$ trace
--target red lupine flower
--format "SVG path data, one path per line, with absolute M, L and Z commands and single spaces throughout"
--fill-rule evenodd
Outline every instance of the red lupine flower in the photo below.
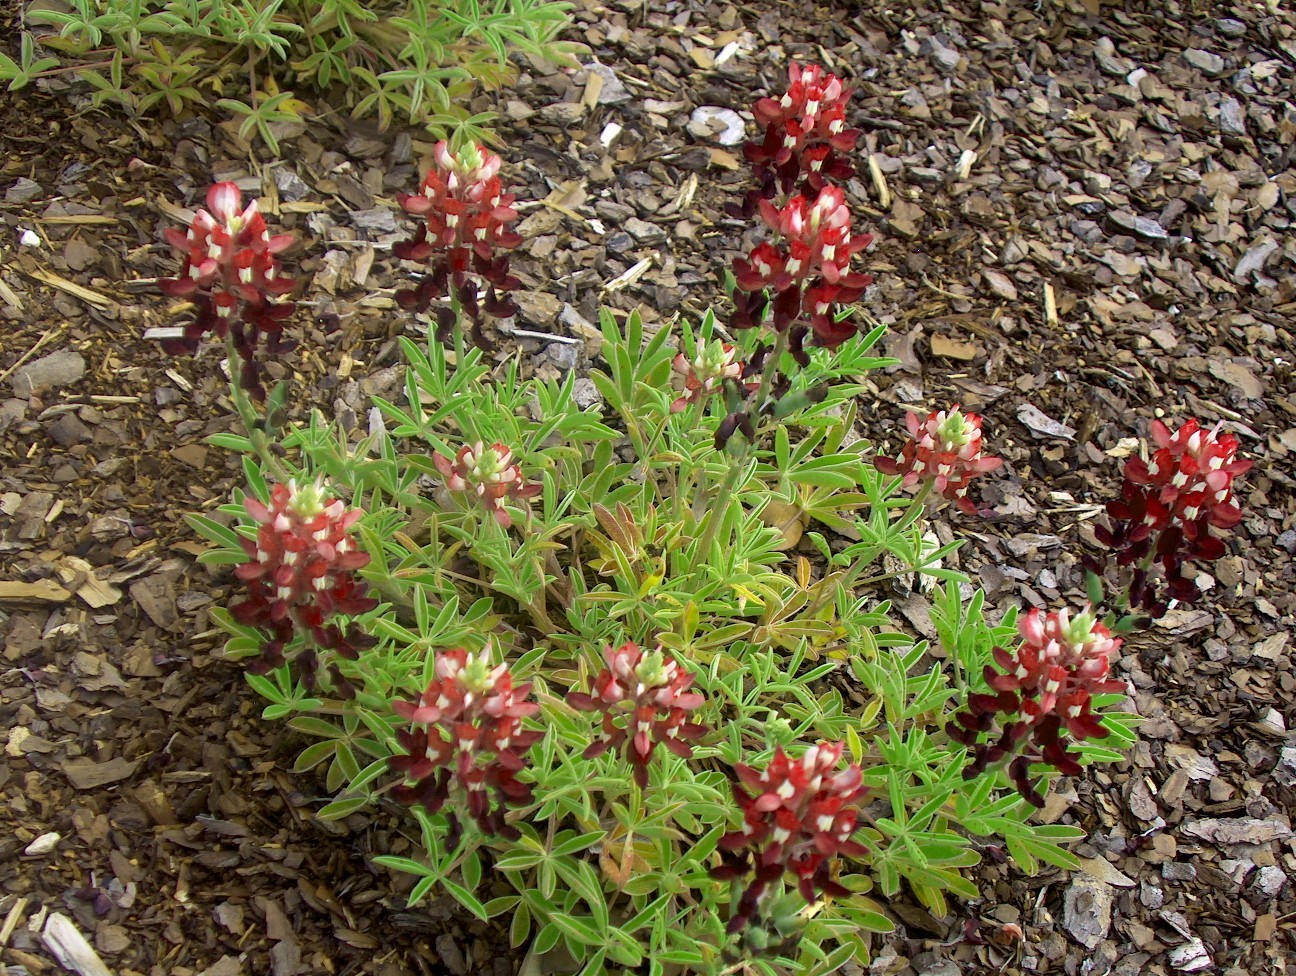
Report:
M 682 412 L 689 405 L 702 402 L 709 396 L 723 387 L 725 380 L 739 380 L 744 372 L 744 364 L 736 358 L 735 346 L 713 342 L 704 346 L 691 361 L 684 353 L 678 353 L 672 363 L 673 372 L 683 377 L 686 392 L 671 403 L 670 412 L 675 413 Z M 759 382 L 746 385 L 751 389 L 758 388 Z
M 850 271 L 851 256 L 872 244 L 872 235 L 851 236 L 851 216 L 840 189 L 828 185 L 812 201 L 798 194 L 780 209 L 768 200 L 760 200 L 759 209 L 766 224 L 780 236 L 777 243 L 763 242 L 754 248 L 747 259 L 737 259 L 732 263 L 738 292 L 772 291 L 770 326 L 777 332 L 791 331 L 790 351 L 800 361 L 806 361 L 802 343 L 809 334 L 815 344 L 832 350 L 859 331 L 853 323 L 836 321 L 837 307 L 856 301 L 872 281 L 870 275 Z M 740 329 L 758 325 L 768 303 L 735 292 L 735 313 L 729 326 Z
M 816 65 L 806 66 L 793 62 L 789 66 L 789 89 L 780 99 L 762 98 L 755 104 L 754 113 L 758 121 L 768 126 L 795 126 L 796 134 L 815 137 L 842 151 L 854 149 L 855 136 L 844 127 L 844 111 L 853 90 L 844 87 L 840 78 Z M 794 147 L 784 142 L 788 151 L 794 151 Z
M 531 685 L 515 686 L 505 663 L 491 666 L 488 650 L 476 655 L 456 648 L 437 655 L 434 677 L 424 692 L 413 701 L 396 700 L 391 704 L 397 715 L 422 728 L 397 731 L 398 740 L 406 755 L 391 758 L 389 768 L 404 774 L 404 782 L 393 791 L 397 799 L 408 804 L 420 803 L 430 812 L 439 812 L 458 786 L 468 815 L 483 832 L 514 838 L 520 833 L 505 822 L 505 806 L 530 802 L 531 788 L 517 779 L 517 773 L 525 766 L 525 754 L 543 733 L 522 730 L 522 720 L 538 712 L 539 704 L 527 701 Z M 499 802 L 494 806 L 488 791 L 494 790 Z
M 1108 734 L 1092 711 L 1093 695 L 1126 691 L 1126 683 L 1109 677 L 1112 659 L 1121 644 L 1087 607 L 1072 618 L 1066 609 L 1044 613 L 1035 608 L 1018 621 L 1023 642 L 1014 654 L 997 647 L 992 652 L 999 671 L 987 665 L 983 675 L 994 694 L 971 693 L 967 711 L 958 713 L 948 729 L 952 737 L 974 749 L 974 761 L 964 775 L 976 775 L 989 763 L 1019 752 L 1009 771 L 1021 794 L 1037 806 L 1044 801 L 1029 783 L 1028 770 L 1031 761 L 1049 762 L 1066 775 L 1076 775 L 1081 768 L 1059 735 L 1064 728 L 1075 742 L 1104 737 Z M 1003 719 L 1001 738 L 993 745 L 980 742 L 980 735 L 992 730 L 996 715 Z
M 754 871 L 754 877 L 739 902 L 729 926 L 733 932 L 755 915 L 760 896 L 768 885 L 790 870 L 798 879 L 798 889 L 807 902 L 813 902 L 822 894 L 844 897 L 848 892 L 830 879 L 829 858 L 839 854 L 856 858 L 869 852 L 866 846 L 852 839 L 857 827 L 860 806 L 867 793 L 858 763 L 837 771 L 845 744 L 821 742 L 796 759 L 790 758 L 780 746 L 763 773 L 741 763 L 734 767 L 739 779 L 733 793 L 743 812 L 744 822 L 740 829 L 724 835 L 717 846 L 727 852 L 752 852 L 726 857 L 723 866 L 711 872 L 716 878 L 729 879 Z
M 771 242 L 762 242 L 755 247 L 746 260 L 740 258 L 734 260 L 733 267 L 737 284 L 742 291 L 750 292 L 773 286 L 776 281 L 783 280 L 785 259 L 785 254 Z
M 243 385 L 254 395 L 262 395 L 254 359 L 258 341 L 264 337 L 269 354 L 285 351 L 281 338 L 284 321 L 292 314 L 296 304 L 281 298 L 293 289 L 294 281 L 281 276 L 276 255 L 288 247 L 294 239 L 292 234 L 271 236 L 255 199 L 243 207 L 241 191 L 234 182 L 220 182 L 210 187 L 206 200 L 209 210 L 198 209 L 186 234 L 169 227 L 164 231 L 167 241 L 185 254 L 185 267 L 179 278 L 159 280 L 158 286 L 165 295 L 190 299 L 197 309 L 195 321 L 184 328 L 183 338 L 169 341 L 163 346 L 170 352 L 192 352 L 208 330 L 222 338 L 232 332 L 244 365 Z
M 643 788 L 648 784 L 647 768 L 657 743 L 685 759 L 693 754 L 688 741 L 704 734 L 705 727 L 687 721 L 688 713 L 705 703 L 702 694 L 689 691 L 694 677 L 661 649 L 645 652 L 636 643 L 628 642 L 615 650 L 609 645 L 604 652 L 606 667 L 594 678 L 593 695 L 570 691 L 567 702 L 580 711 L 603 711 L 602 735 L 583 752 L 586 758 L 598 756 L 610 749 L 624 746 L 625 757 L 631 764 L 636 782 Z
M 423 220 L 412 240 L 397 244 L 392 251 L 398 258 L 420 262 L 432 261 L 430 272 L 416 289 L 398 291 L 396 298 L 401 305 L 424 312 L 434 298 L 449 296 L 454 291 L 467 315 L 475 322 L 479 314 L 479 283 L 485 283 L 484 308 L 489 313 L 503 318 L 516 312 L 516 305 L 497 294 L 517 288 L 520 282 L 508 273 L 509 257 L 498 252 L 518 246 L 522 238 L 509 227 L 518 217 L 513 194 L 503 194 L 499 175 L 502 159 L 481 145 L 469 145 L 453 154 L 444 140 L 434 150 L 434 166 L 426 173 L 419 193 L 396 195 L 404 211 Z
M 1174 434 L 1161 420 L 1153 420 L 1150 431 L 1157 448 L 1148 462 L 1133 456 L 1125 464 L 1125 475 L 1133 483 L 1157 489 L 1160 505 L 1151 528 L 1162 529 L 1174 519 L 1185 527 L 1197 523 L 1203 516 L 1212 526 L 1228 529 L 1241 521 L 1242 513 L 1232 494 L 1232 481 L 1251 467 L 1251 460 L 1237 459 L 1238 441 L 1233 434 L 1220 434 L 1220 427 L 1204 431 L 1196 419 L 1190 419 Z
M 811 202 L 801 195 L 794 196 L 780 209 L 767 199 L 760 204 L 760 212 L 764 222 L 781 236 L 786 256 L 781 270 L 764 284 L 778 291 L 815 276 L 821 276 L 828 284 L 863 287 L 868 283 L 865 275 L 850 273 L 851 255 L 870 246 L 873 238 L 869 233 L 852 239 L 850 211 L 840 188 L 828 185 Z
M 905 444 L 899 459 L 880 457 L 874 459 L 874 466 L 887 475 L 903 475 L 903 486 L 909 490 L 930 479 L 938 492 L 968 514 L 977 514 L 976 505 L 966 496 L 969 483 L 977 476 L 999 468 L 1004 462 L 1001 458 L 984 455 L 982 451 L 982 418 L 976 414 L 963 412 L 955 405 L 948 410 L 932 411 L 924 421 L 911 411 L 905 420 L 912 439 Z
M 766 127 L 761 141 L 745 143 L 744 155 L 753 165 L 762 186 L 759 196 L 772 197 L 779 186 L 786 194 L 800 180 L 804 180 L 802 192 L 811 197 L 825 186 L 825 176 L 844 182 L 855 173 L 845 154 L 853 150 L 860 134 L 858 130 L 845 128 L 845 114 L 851 91 L 843 86 L 840 78 L 815 66 L 804 67 L 794 62 L 789 66 L 789 88 L 780 98 L 761 98 L 753 108 L 757 121 Z
M 1015 656 L 1000 648 L 994 649 L 994 660 L 1005 673 L 997 674 L 987 665 L 985 679 L 996 692 L 1016 692 L 1020 700 L 1020 712 L 1027 725 L 1036 723 L 1055 710 L 1076 739 L 1103 737 L 1104 732 L 1088 711 L 1091 694 L 1124 690 L 1123 681 L 1107 680 L 1112 658 L 1121 644 L 1087 607 L 1072 620 L 1065 609 L 1043 615 L 1037 607 L 1020 619 L 1019 628 L 1023 641 Z
M 514 461 L 511 450 L 499 442 L 486 449 L 481 441 L 462 447 L 453 461 L 439 453 L 434 453 L 433 460 L 437 469 L 446 479 L 446 486 L 450 491 L 474 494 L 503 528 L 512 526 L 512 519 L 504 507 L 505 500 L 519 502 L 539 494 L 543 488 L 537 484 L 526 484 L 520 466 Z
M 360 510 L 347 510 L 342 500 L 329 498 L 320 482 L 300 486 L 294 483 L 273 485 L 268 506 L 249 495 L 243 503 L 247 513 L 260 524 L 256 539 L 241 540 L 250 561 L 235 568 L 235 575 L 248 584 L 248 598 L 230 608 L 238 622 L 272 631 L 273 637 L 263 649 L 263 660 L 251 670 L 260 672 L 283 663 L 283 649 L 299 633 L 305 633 L 317 648 L 351 660 L 374 641 L 352 624 L 345 630 L 326 620 L 335 614 L 358 615 L 374 609 L 379 603 L 366 595 L 354 573 L 369 563 L 369 554 L 358 548 L 348 532 L 363 514 Z M 313 677 L 314 667 L 306 666 L 307 682 Z M 313 665 L 314 658 L 306 658 L 302 665 Z
M 1201 594 L 1186 565 L 1187 560 L 1211 561 L 1225 555 L 1225 544 L 1211 533 L 1212 527 L 1229 528 L 1241 521 L 1242 512 L 1233 495 L 1233 480 L 1251 467 L 1251 461 L 1237 458 L 1238 440 L 1232 435 L 1205 430 L 1192 418 L 1173 434 L 1161 421 L 1153 421 L 1151 432 L 1156 448 L 1148 462 L 1134 456 L 1126 461 L 1120 497 L 1106 503 L 1109 525 L 1094 527 L 1096 541 L 1115 552 L 1117 566 L 1132 566 L 1127 605 L 1154 619 L 1163 615 L 1174 602 L 1193 603 Z M 1100 560 L 1085 556 L 1085 568 L 1101 577 L 1105 568 Z M 1155 576 L 1155 564 L 1162 568 L 1164 590 Z

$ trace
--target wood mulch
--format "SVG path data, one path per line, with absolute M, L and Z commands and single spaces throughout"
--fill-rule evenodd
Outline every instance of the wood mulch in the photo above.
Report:
M 742 191 L 741 149 L 726 132 L 749 117 L 753 93 L 780 89 L 790 57 L 826 65 L 856 86 L 853 123 L 866 132 L 849 198 L 878 241 L 867 262 L 878 282 L 866 305 L 902 365 L 867 379 L 863 432 L 894 446 L 905 408 L 959 402 L 986 415 L 993 447 L 1010 462 L 984 489 L 993 517 L 937 529 L 971 537 L 960 558 L 998 608 L 1081 600 L 1080 555 L 1126 457 L 1153 418 L 1224 421 L 1256 462 L 1241 493 L 1246 516 L 1208 580 L 1211 600 L 1128 642 L 1120 667 L 1146 724 L 1129 761 L 1065 783 L 1045 816 L 1085 827 L 1084 872 L 1021 877 L 992 847 L 976 877 L 983 897 L 941 920 L 899 900 L 896 935 L 878 941 L 874 975 L 1260 973 L 1296 972 L 1296 737 L 1293 619 L 1296 249 L 1296 17 L 1261 3 L 1059 0 L 902 5 L 580 1 L 576 18 L 594 67 L 578 73 L 531 67 L 497 99 L 507 175 L 526 207 L 521 316 L 500 338 L 502 356 L 521 348 L 530 370 L 553 375 L 595 363 L 598 307 L 641 308 L 651 326 L 698 314 L 719 295 L 722 266 L 751 246 L 757 232 L 721 210 Z M 516 974 L 522 959 L 497 928 L 469 920 L 444 899 L 405 911 L 407 882 L 372 864 L 373 854 L 412 851 L 402 818 L 386 808 L 330 826 L 313 820 L 318 783 L 290 772 L 301 741 L 259 718 L 260 704 L 221 656 L 209 614 L 229 593 L 229 575 L 196 565 L 201 546 L 180 516 L 214 509 L 236 483 L 237 466 L 203 439 L 233 423 L 217 350 L 169 360 L 143 332 L 168 323 L 167 301 L 133 282 L 175 272 L 160 229 L 179 224 L 213 178 L 240 179 L 301 242 L 287 257 L 305 283 L 296 354 L 270 368 L 293 381 L 299 411 L 317 405 L 363 427 L 369 398 L 402 385 L 394 337 L 413 325 L 394 305 L 390 243 L 406 233 L 393 194 L 415 184 L 425 136 L 376 131 L 332 111 L 284 134 L 285 159 L 251 164 L 227 127 L 74 111 L 81 93 L 62 79 L 7 97 L 0 118 L 0 636 L 0 958 L 10 974 L 60 972 L 43 936 L 70 922 L 119 976 Z M 921 632 L 927 604 L 922 590 L 888 594 Z

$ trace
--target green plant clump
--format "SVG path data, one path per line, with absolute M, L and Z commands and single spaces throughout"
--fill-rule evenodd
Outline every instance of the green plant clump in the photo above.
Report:
M 35 8 L 25 11 L 25 23 L 43 31 L 22 33 L 18 61 L 0 52 L 0 81 L 15 91 L 46 73 L 70 71 L 91 86 L 94 105 L 117 104 L 137 116 L 164 108 L 176 117 L 197 109 L 218 109 L 239 120 L 239 135 L 246 140 L 258 135 L 276 155 L 275 123 L 294 122 L 318 107 L 304 101 L 312 95 L 335 95 L 353 117 L 375 117 L 384 129 L 398 119 L 443 134 L 452 129 L 479 140 L 490 113 L 471 114 L 463 107 L 477 86 L 498 87 L 514 77 L 509 53 L 520 52 L 557 63 L 573 63 L 578 45 L 556 39 L 570 21 L 565 0 L 276 0 L 71 0 L 60 9 Z M 63 57 L 38 56 L 36 42 Z

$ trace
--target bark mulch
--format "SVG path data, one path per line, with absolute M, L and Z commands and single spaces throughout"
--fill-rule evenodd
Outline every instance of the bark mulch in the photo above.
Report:
M 902 899 L 869 973 L 889 975 L 1219 973 L 1238 976 L 1296 971 L 1296 895 L 1293 597 L 1296 254 L 1296 17 L 1258 3 L 1043 1 L 832 5 L 580 2 L 575 33 L 591 46 L 588 70 L 564 73 L 531 64 L 497 100 L 509 178 L 525 201 L 522 314 L 499 335 L 502 357 L 522 348 L 529 369 L 555 375 L 597 361 L 597 308 L 641 309 L 652 327 L 697 314 L 719 297 L 722 266 L 753 243 L 754 229 L 722 213 L 744 188 L 738 130 L 756 93 L 780 89 L 790 57 L 826 65 L 856 86 L 853 123 L 866 132 L 850 202 L 879 240 L 867 261 L 878 282 L 866 305 L 902 365 L 868 379 L 862 432 L 892 446 L 905 409 L 955 401 L 985 414 L 993 445 L 1010 463 L 985 489 L 993 517 L 937 529 L 971 537 L 958 557 L 997 608 L 1081 600 L 1080 554 L 1126 457 L 1154 417 L 1226 422 L 1256 463 L 1242 490 L 1246 517 L 1208 579 L 1209 606 L 1176 612 L 1128 644 L 1120 665 L 1146 723 L 1130 760 L 1064 784 L 1044 816 L 1086 828 L 1082 872 L 1023 877 L 992 847 L 976 877 L 982 898 L 939 920 Z M 169 323 L 167 303 L 139 282 L 175 272 L 160 228 L 180 223 L 213 178 L 237 179 L 302 240 L 287 257 L 305 279 L 298 352 L 270 368 L 293 381 L 299 413 L 317 405 L 363 427 L 369 398 L 401 386 L 394 336 L 414 328 L 390 297 L 399 277 L 389 245 L 404 234 L 393 192 L 412 186 L 430 146 L 421 134 L 381 133 L 331 112 L 284 134 L 285 159 L 252 163 L 226 126 L 75 112 L 79 92 L 63 79 L 8 97 L 0 114 L 0 564 L 0 957 L 10 974 L 60 972 L 50 947 L 81 932 L 107 972 L 156 976 L 336 973 L 514 975 L 522 962 L 499 929 L 466 918 L 444 899 L 405 911 L 405 884 L 370 859 L 414 849 L 400 816 L 385 808 L 332 826 L 312 819 L 323 786 L 290 770 L 300 741 L 259 717 L 260 704 L 222 657 L 208 613 L 226 598 L 229 575 L 202 567 L 183 513 L 212 511 L 236 483 L 237 465 L 203 439 L 233 424 L 216 349 L 171 361 L 143 333 Z M 921 633 L 928 603 L 922 589 L 887 593 Z

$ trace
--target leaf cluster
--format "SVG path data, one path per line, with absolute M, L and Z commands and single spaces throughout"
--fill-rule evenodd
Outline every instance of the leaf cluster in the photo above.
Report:
M 464 108 L 469 96 L 480 86 L 496 88 L 514 76 L 510 56 L 519 53 L 558 63 L 573 63 L 578 45 L 557 39 L 569 21 L 566 0 L 302 0 L 70 0 L 65 9 L 32 9 L 24 16 L 37 30 L 22 33 L 18 60 L 0 52 L 0 83 L 15 91 L 46 72 L 71 72 L 91 86 L 92 105 L 116 104 L 137 116 L 163 107 L 174 116 L 214 108 L 237 120 L 241 139 L 257 137 L 277 155 L 279 129 L 316 109 L 305 99 L 332 96 L 354 117 L 375 117 L 381 129 L 397 121 L 425 127 L 442 138 L 453 129 L 479 141 L 491 116 Z M 63 56 L 38 56 L 38 45 Z

